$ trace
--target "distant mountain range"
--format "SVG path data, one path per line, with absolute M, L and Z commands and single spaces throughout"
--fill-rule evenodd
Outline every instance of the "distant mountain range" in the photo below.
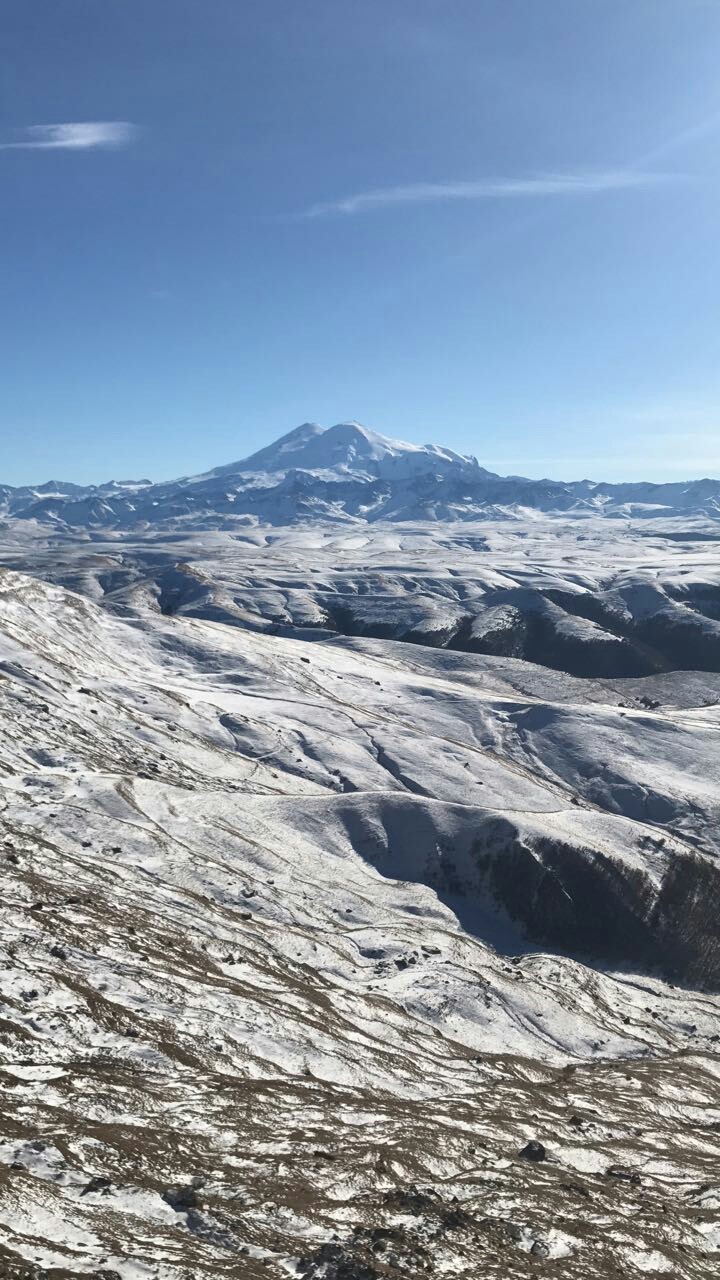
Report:
M 199 475 L 156 484 L 146 481 L 115 481 L 91 487 L 52 481 L 36 486 L 0 487 L 0 516 L 80 528 L 139 529 L 160 524 L 185 528 L 230 528 L 239 523 L 287 524 L 316 518 L 337 521 L 455 521 L 527 517 L 532 512 L 578 516 L 641 517 L 702 516 L 720 520 L 720 480 L 710 479 L 657 484 L 646 482 L 612 484 L 587 480 L 568 482 L 499 475 L 481 467 L 476 458 L 434 445 L 419 446 L 383 436 L 353 422 L 342 422 L 328 429 L 307 422 L 249 457 Z

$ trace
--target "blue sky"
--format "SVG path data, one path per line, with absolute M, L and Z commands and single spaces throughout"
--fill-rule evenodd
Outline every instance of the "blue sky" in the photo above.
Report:
M 243 456 L 304 420 L 357 419 L 385 433 L 475 453 L 486 467 L 532 475 L 671 478 L 720 473 L 720 80 L 720 4 L 711 0 L 3 0 L 0 57 L 0 350 L 0 482 L 189 474 Z

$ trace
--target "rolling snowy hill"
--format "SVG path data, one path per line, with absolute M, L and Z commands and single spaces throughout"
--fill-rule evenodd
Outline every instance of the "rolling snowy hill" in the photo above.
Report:
M 652 1271 L 709 1278 L 718 1246 L 716 1176 L 720 959 L 717 949 L 718 689 L 714 676 L 665 676 L 662 708 L 647 709 L 636 685 L 576 681 L 523 663 L 350 638 L 314 643 L 141 610 L 124 620 L 61 588 L 7 570 L 0 575 L 0 683 L 3 874 L 0 1069 L 2 1101 L 0 1244 L 8 1277 L 303 1276 L 371 1280 L 395 1274 L 518 1277 L 541 1265 L 568 1279 Z M 521 1154 L 539 1141 L 544 1161 Z
M 0 937 L 0 1270 L 13 1280 L 172 1280 L 303 1276 L 312 1280 L 384 1280 L 390 1276 L 527 1277 L 529 1267 L 568 1280 L 652 1273 L 706 1280 L 718 1260 L 720 1087 L 720 778 L 720 681 L 718 544 L 711 519 L 618 521 L 560 518 L 470 522 L 245 524 L 206 532 L 188 524 L 72 531 L 55 521 L 9 518 L 0 533 L 0 863 L 4 872 Z M 361 434 L 337 459 L 331 434 L 306 427 L 231 472 L 282 479 L 287 458 L 351 467 L 358 486 L 376 469 L 426 467 L 428 453 Z M 475 462 L 446 455 L 431 465 L 479 471 Z M 227 482 L 218 473 L 183 482 L 190 489 Z

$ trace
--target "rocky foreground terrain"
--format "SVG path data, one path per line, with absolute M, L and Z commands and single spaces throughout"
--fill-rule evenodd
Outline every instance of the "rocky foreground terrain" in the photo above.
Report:
M 191 529 L 77 531 L 9 516 L 0 535 L 0 851 L 4 893 L 0 918 L 0 1277 L 185 1280 L 298 1276 L 313 1280 L 378 1280 L 382 1277 L 711 1278 L 720 1260 L 720 663 L 718 656 L 720 573 L 711 522 L 542 519 L 350 529 L 324 524 L 200 533 Z

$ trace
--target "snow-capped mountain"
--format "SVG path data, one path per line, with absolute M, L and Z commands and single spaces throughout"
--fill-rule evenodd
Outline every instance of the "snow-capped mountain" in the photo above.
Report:
M 390 477 L 400 480 L 437 469 L 441 472 L 451 469 L 458 474 L 474 475 L 481 471 L 476 459 L 433 445 L 419 446 L 381 435 L 352 420 L 326 429 L 315 423 L 303 424 L 274 443 L 241 461 L 219 469 L 210 474 L 280 474 L 295 469 L 338 476 L 353 475 L 362 478 Z
M 415 445 L 381 435 L 355 422 L 342 422 L 328 429 L 308 422 L 246 458 L 194 476 L 161 483 L 117 482 L 85 487 L 57 482 L 22 488 L 0 487 L 0 513 L 10 518 L 39 520 L 76 528 L 140 528 L 164 523 L 186 527 L 231 527 L 239 521 L 281 525 L 320 517 L 338 522 L 414 521 L 464 521 L 488 518 L 518 519 L 530 512 L 584 516 L 639 517 L 703 515 L 720 520 L 720 480 L 706 479 L 684 482 L 611 484 L 586 480 L 568 482 L 499 475 L 483 468 L 476 459 L 436 445 Z

